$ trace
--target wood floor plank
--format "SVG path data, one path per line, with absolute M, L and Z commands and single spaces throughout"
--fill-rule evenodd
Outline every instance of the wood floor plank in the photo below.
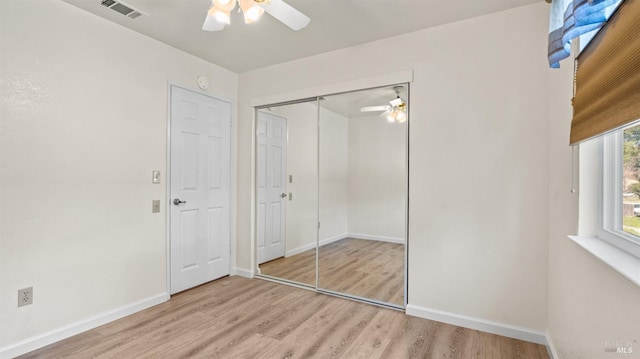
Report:
M 392 339 L 392 333 L 401 327 L 404 318 L 393 311 L 387 310 L 378 311 L 367 327 L 360 334 L 345 353 L 344 358 L 354 358 L 371 359 L 384 358 L 384 352 L 389 345 Z
M 242 343 L 236 346 L 229 351 L 225 353 L 225 357 L 230 358 L 246 358 L 246 359 L 263 357 L 263 353 L 271 350 L 279 345 L 279 341 L 261 334 L 255 333 Z
M 295 329 L 287 336 L 280 341 L 280 345 L 271 351 L 265 353 L 265 357 L 281 358 L 284 357 L 292 359 L 295 358 L 304 358 L 317 353 L 317 339 L 326 336 L 333 326 L 330 323 L 340 322 L 342 315 L 347 313 L 349 303 L 346 300 L 341 302 L 335 302 L 325 306 Z
M 289 300 L 298 297 L 300 293 L 287 291 L 274 287 L 263 297 L 252 300 L 246 300 L 232 310 L 220 311 L 215 311 L 211 313 L 203 313 L 204 317 L 203 325 L 181 334 L 171 339 L 184 344 L 181 348 L 176 349 L 174 355 L 182 357 L 194 357 L 204 355 L 212 357 L 219 357 L 230 348 L 246 339 L 254 332 L 253 327 L 272 320 L 280 315 L 278 311 L 273 311 L 273 302 L 284 296 Z M 285 306 L 281 311 L 287 311 Z
M 147 313 L 147 322 L 142 325 L 143 330 L 129 331 L 134 333 L 132 338 L 125 343 L 118 342 L 124 339 L 117 335 L 111 337 L 119 340 L 113 345 L 106 347 L 111 341 L 107 340 L 98 347 L 93 349 L 92 355 L 100 355 L 104 352 L 111 352 L 118 356 L 122 353 L 142 351 L 150 343 L 174 341 L 182 345 L 178 348 L 171 348 L 178 352 L 187 345 L 194 345 L 195 338 L 200 338 L 206 333 L 224 330 L 225 326 L 237 320 L 239 314 L 247 310 L 253 305 L 250 299 L 254 299 L 259 303 L 277 298 L 279 294 L 269 286 L 259 285 L 244 287 L 242 292 L 235 292 L 236 296 L 232 297 L 227 293 L 222 294 L 224 299 L 220 299 L 221 293 L 203 297 L 204 301 L 190 301 L 188 297 L 183 299 L 182 294 L 177 296 L 177 300 L 184 304 L 167 315 L 154 317 L 152 313 Z M 213 304 L 216 308 L 215 314 L 219 314 L 220 318 L 213 318 L 216 320 L 211 322 L 199 320 Z M 184 327 L 189 327 L 189 331 L 185 334 Z M 212 323 L 222 323 L 222 325 L 212 325 Z M 98 350 L 101 346 L 104 350 Z
M 306 296 L 302 302 L 295 304 L 289 306 L 289 310 L 287 314 L 280 318 L 280 322 L 267 328 L 260 328 L 257 332 L 277 340 L 282 340 L 290 334 L 297 328 L 307 321 L 310 317 L 314 315 L 327 305 L 327 301 L 325 300 L 325 296 L 317 293 L 306 291 Z
M 326 306 L 288 336 L 281 343 L 274 351 L 266 353 L 266 357 L 278 358 L 283 357 L 291 358 L 326 357 L 334 358 L 340 356 L 373 318 L 377 309 L 372 306 L 363 306 L 356 302 L 336 298 L 332 304 Z
M 296 306 L 297 304 L 306 302 L 306 296 L 300 294 L 308 294 L 297 291 L 284 296 L 281 300 L 273 301 L 265 307 L 258 308 L 256 311 L 246 313 L 242 320 L 233 326 L 228 328 L 218 335 L 210 337 L 208 340 L 219 344 L 206 346 L 200 351 L 208 356 L 224 358 L 228 357 L 227 352 L 232 351 L 235 346 L 247 339 L 253 333 L 259 332 L 261 330 L 268 330 L 270 327 L 275 326 L 285 317 L 290 310 L 290 306 Z M 192 356 L 199 353 L 192 351 L 188 354 Z
M 400 312 L 261 280 L 231 277 L 221 279 L 173 296 L 170 301 L 27 354 L 21 358 L 221 358 L 393 358 L 517 358 L 548 359 L 548 354 L 544 346 L 409 316 Z

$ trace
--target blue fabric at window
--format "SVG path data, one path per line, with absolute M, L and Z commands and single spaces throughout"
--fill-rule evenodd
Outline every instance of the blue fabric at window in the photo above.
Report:
M 550 20 L 548 52 L 549 65 L 553 68 L 560 68 L 559 62 L 563 59 L 569 57 L 571 50 L 571 40 L 584 34 L 595 30 L 604 25 L 609 17 L 622 0 L 553 0 L 551 7 Z

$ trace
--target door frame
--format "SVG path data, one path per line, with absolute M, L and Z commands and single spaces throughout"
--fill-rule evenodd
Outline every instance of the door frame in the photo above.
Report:
M 250 247 L 250 269 L 251 277 L 256 277 L 322 293 L 333 294 L 329 292 L 318 290 L 317 285 L 318 280 L 316 271 L 316 284 L 312 287 L 302 285 L 282 279 L 275 279 L 265 276 L 261 276 L 257 261 L 257 183 L 256 179 L 257 173 L 257 138 L 256 134 L 257 126 L 257 111 L 261 108 L 278 105 L 292 104 L 331 95 L 399 84 L 407 84 L 407 96 L 410 102 L 410 90 L 414 75 L 412 69 L 375 76 L 338 82 L 316 87 L 300 88 L 296 90 L 277 94 L 250 98 L 249 103 L 252 115 L 252 129 L 251 134 L 252 138 L 251 181 L 251 210 L 250 217 L 251 227 L 250 236 L 251 240 Z M 404 302 L 402 311 L 406 312 L 409 301 L 409 262 L 410 228 L 410 139 L 411 105 L 409 105 L 406 138 L 406 190 L 405 206 L 406 210 L 405 225 L 404 272 Z M 400 309 L 371 301 L 363 301 L 368 303 L 394 309 Z M 318 253 L 316 253 L 316 269 L 318 261 Z M 358 298 L 349 297 L 354 300 Z
M 171 203 L 171 129 L 171 116 L 172 88 L 175 87 L 214 99 L 225 102 L 230 104 L 230 136 L 229 147 L 230 152 L 229 188 L 230 204 L 229 209 L 230 213 L 229 220 L 230 229 L 229 264 L 229 273 L 233 275 L 236 262 L 235 254 L 236 252 L 236 240 L 235 242 L 236 230 L 235 202 L 236 194 L 236 162 L 235 164 L 236 144 L 235 135 L 236 127 L 234 124 L 236 120 L 236 110 L 233 99 L 223 96 L 213 95 L 191 87 L 167 81 L 167 103 L 166 114 L 167 118 L 166 137 L 166 166 L 164 170 L 164 176 L 161 175 L 161 180 L 164 179 L 165 191 L 165 212 L 166 224 L 165 228 L 166 234 L 166 266 L 165 270 L 166 280 L 166 292 L 170 300 L 171 292 L 171 213 L 170 209 Z

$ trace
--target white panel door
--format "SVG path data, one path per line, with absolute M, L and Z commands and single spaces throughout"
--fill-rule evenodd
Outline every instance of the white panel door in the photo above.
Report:
M 286 119 L 275 115 L 263 112 L 258 112 L 257 131 L 258 143 L 257 198 L 257 214 L 258 264 L 266 262 L 284 256 L 285 252 L 286 195 L 286 136 L 287 132 Z
M 170 171 L 170 202 L 171 288 L 172 294 L 230 274 L 230 136 L 231 104 L 227 102 L 173 86 L 171 90 Z

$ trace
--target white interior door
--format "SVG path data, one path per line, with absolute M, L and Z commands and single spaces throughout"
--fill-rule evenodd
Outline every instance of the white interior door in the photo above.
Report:
M 266 262 L 284 256 L 285 250 L 286 199 L 286 135 L 287 131 L 286 119 L 278 116 L 260 111 L 257 116 L 258 158 L 257 183 L 257 214 L 258 264 Z
M 230 274 L 230 136 L 231 104 L 227 102 L 173 86 L 171 90 L 170 139 L 171 144 L 170 155 L 170 196 L 171 290 L 172 294 Z

